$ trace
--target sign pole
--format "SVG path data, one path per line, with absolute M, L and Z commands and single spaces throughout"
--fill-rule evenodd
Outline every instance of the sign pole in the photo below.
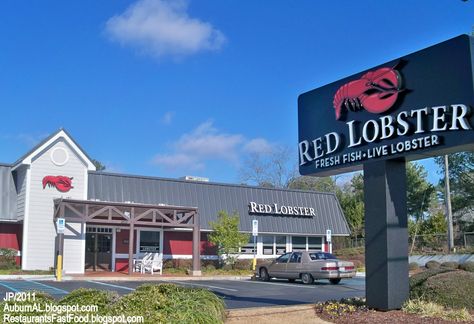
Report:
M 64 235 L 65 225 L 66 223 L 64 218 L 58 218 L 56 222 L 56 227 L 58 235 L 58 253 L 56 263 L 56 277 L 57 281 L 62 281 L 63 262 L 64 248 Z
M 62 281 L 63 262 L 64 238 L 64 233 L 59 233 L 58 236 L 58 253 L 57 260 L 56 273 L 56 277 L 57 281 Z
M 328 248 L 329 250 L 328 252 L 332 254 L 332 231 L 329 229 L 327 229 L 326 232 L 326 240 L 328 244 Z
M 255 271 L 256 269 L 256 262 L 257 264 L 256 255 L 256 249 L 257 251 L 256 243 L 256 239 L 258 235 L 258 220 L 253 220 L 252 223 L 252 228 L 253 242 L 254 244 L 253 253 L 252 270 Z
M 400 309 L 409 296 L 408 251 L 408 241 L 406 195 L 406 163 L 404 159 L 398 160 L 388 160 L 364 164 L 365 221 L 366 251 L 366 298 L 368 307 L 384 310 Z

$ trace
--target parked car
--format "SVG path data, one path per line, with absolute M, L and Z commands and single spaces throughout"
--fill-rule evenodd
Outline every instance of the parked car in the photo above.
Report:
M 283 254 L 272 262 L 268 264 L 263 264 L 258 267 L 258 274 L 261 280 L 268 281 L 272 278 L 284 278 L 292 282 L 300 278 L 304 284 L 311 284 L 316 279 L 328 279 L 333 284 L 338 284 L 342 278 L 353 278 L 356 274 L 353 262 L 339 260 L 333 255 L 327 252 L 313 251 L 297 251 Z

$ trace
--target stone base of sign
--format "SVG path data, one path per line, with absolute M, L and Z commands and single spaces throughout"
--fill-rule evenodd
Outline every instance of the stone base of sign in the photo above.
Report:
M 400 309 L 409 296 L 407 211 L 406 206 L 406 165 L 404 160 L 389 160 L 364 164 L 365 217 L 366 261 L 366 293 L 367 305 L 372 308 L 383 310 Z
M 191 277 L 192 276 L 202 276 L 202 272 L 199 270 L 200 271 L 192 270 L 190 272 Z

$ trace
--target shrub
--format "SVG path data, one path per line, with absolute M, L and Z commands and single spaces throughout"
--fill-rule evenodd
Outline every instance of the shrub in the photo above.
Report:
M 192 267 L 192 260 L 190 259 L 167 259 L 163 261 L 163 268 L 166 269 L 171 269 L 171 268 L 183 270 L 191 269 Z
M 215 269 L 219 267 L 219 260 L 202 260 L 201 263 L 201 267 L 204 268 L 213 268 Z
M 207 265 L 203 268 L 207 271 L 212 271 L 216 270 L 216 267 L 214 265 L 210 264 Z
M 59 301 L 59 304 L 64 305 L 96 305 L 98 308 L 98 314 L 104 314 L 111 308 L 113 304 L 117 302 L 119 298 L 119 296 L 116 292 L 93 289 L 81 288 L 73 291 Z
M 410 297 L 414 299 L 418 298 L 423 300 L 437 303 L 447 307 L 456 308 L 463 308 L 474 309 L 474 294 L 472 293 L 474 290 L 474 273 L 463 271 L 453 271 L 445 268 L 446 271 L 426 278 L 426 280 L 418 282 L 416 286 L 411 286 Z
M 347 256 L 351 256 L 364 255 L 365 253 L 365 248 L 363 247 L 360 247 L 356 248 L 351 248 L 339 249 L 334 252 L 335 255 L 340 257 Z
M 440 263 L 436 261 L 432 260 L 433 261 L 428 261 L 425 265 L 426 268 L 431 269 L 435 269 L 440 268 Z
M 79 289 L 72 292 L 57 303 L 51 296 L 37 291 L 35 300 L 29 300 L 22 302 L 13 302 L 17 305 L 31 305 L 35 304 L 44 309 L 46 304 L 73 305 L 97 305 L 99 310 L 93 313 L 99 315 L 143 316 L 144 322 L 149 324 L 162 323 L 223 323 L 225 316 L 224 302 L 218 296 L 208 290 L 182 287 L 172 284 L 151 285 L 151 284 L 139 286 L 134 292 L 120 298 L 115 292 L 111 292 L 92 289 Z M 38 314 L 35 309 L 30 312 L 12 312 L 5 304 L 12 305 L 12 302 L 0 302 L 0 317 L 4 319 L 4 314 L 10 314 L 14 316 L 22 315 L 29 316 Z M 81 316 L 87 313 L 76 313 Z
M 239 270 L 251 270 L 252 266 L 252 260 L 244 259 L 246 260 L 237 260 L 234 266 L 234 269 Z
M 441 318 L 446 320 L 459 321 L 471 321 L 472 317 L 469 313 L 465 308 L 456 310 L 447 309 L 441 305 L 431 302 L 427 302 L 420 299 L 409 299 L 403 306 L 402 310 L 407 313 L 417 314 L 423 317 L 436 317 Z
M 204 289 L 188 288 L 182 287 L 172 284 L 162 284 L 156 285 L 150 284 L 146 284 L 137 288 L 134 292 L 124 296 L 115 304 L 111 310 L 111 314 L 122 314 L 129 316 L 143 315 L 146 323 L 222 323 L 225 316 L 223 301 L 213 293 Z
M 444 268 L 441 268 L 437 269 L 431 269 L 421 272 L 410 277 L 409 281 L 410 291 L 414 289 L 425 282 L 427 279 L 438 274 L 448 272 L 453 270 L 445 268 Z
M 17 250 L 9 248 L 0 248 L 0 269 L 10 270 L 11 269 L 15 269 L 16 267 L 16 260 Z
M 414 262 L 410 262 L 412 263 L 409 263 L 409 270 L 411 270 L 411 271 L 419 269 L 419 267 L 418 263 Z
M 453 262 L 447 261 L 449 262 L 443 262 L 441 265 L 442 268 L 454 269 L 458 269 L 459 265 L 459 263 L 457 262 Z
M 466 262 L 460 265 L 459 268 L 465 271 L 472 272 L 474 272 L 474 263 L 473 261 L 469 261 L 467 262 Z

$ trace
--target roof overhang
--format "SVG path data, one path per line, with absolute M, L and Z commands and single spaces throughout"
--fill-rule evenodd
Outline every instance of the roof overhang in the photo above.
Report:
M 64 129 L 61 129 L 46 139 L 17 161 L 12 165 L 12 171 L 22 165 L 30 165 L 36 156 L 40 154 L 59 139 L 62 138 L 79 156 L 84 162 L 86 166 L 88 171 L 95 171 L 96 168 L 92 161 L 84 151 L 77 144 L 69 135 Z

